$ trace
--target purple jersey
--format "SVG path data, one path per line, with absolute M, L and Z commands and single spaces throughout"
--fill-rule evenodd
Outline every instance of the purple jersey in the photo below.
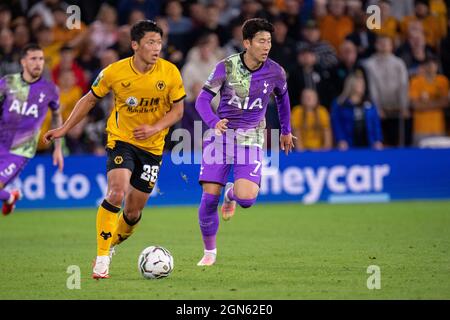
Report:
M 40 130 L 49 108 L 55 110 L 59 108 L 59 96 L 57 87 L 52 83 L 42 78 L 31 84 L 26 82 L 20 73 L 5 76 L 0 79 L 0 152 L 7 152 L 29 158 L 33 157 L 36 151 Z
M 217 110 L 217 114 L 220 119 L 225 118 L 229 120 L 228 127 L 232 129 L 245 129 L 265 127 L 264 123 L 266 110 L 272 93 L 276 96 L 283 96 L 287 91 L 286 77 L 283 68 L 277 63 L 270 59 L 263 63 L 259 69 L 253 71 L 247 68 L 243 60 L 243 53 L 230 56 L 217 64 L 215 69 L 206 82 L 203 89 L 214 95 L 220 92 L 220 102 Z

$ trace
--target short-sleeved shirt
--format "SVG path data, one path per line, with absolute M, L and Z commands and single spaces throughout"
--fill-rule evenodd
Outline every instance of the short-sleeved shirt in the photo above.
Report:
M 175 65 L 163 59 L 159 58 L 151 70 L 143 74 L 136 70 L 133 64 L 133 56 L 114 63 L 102 70 L 92 85 L 91 90 L 96 97 L 103 98 L 112 90 L 114 94 L 114 107 L 107 121 L 107 148 L 114 148 L 116 140 L 126 142 L 156 155 L 161 155 L 164 147 L 164 140 L 170 128 L 167 128 L 144 140 L 136 140 L 133 135 L 133 130 L 143 124 L 153 125 L 171 110 L 172 104 L 181 100 L 186 96 L 180 73 Z
M 21 73 L 16 73 L 0 78 L 0 152 L 7 152 L 28 158 L 32 158 L 35 154 L 40 134 L 41 127 L 44 120 L 49 109 L 54 110 L 59 109 L 59 94 L 58 89 L 53 83 L 41 78 L 31 84 L 24 80 Z

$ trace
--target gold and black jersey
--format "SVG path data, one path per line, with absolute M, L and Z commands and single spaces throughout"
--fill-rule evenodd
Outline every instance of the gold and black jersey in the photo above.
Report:
M 176 66 L 160 57 L 150 71 L 141 74 L 133 65 L 133 58 L 129 57 L 114 63 L 102 70 L 90 89 L 96 97 L 101 98 L 107 95 L 111 90 L 114 94 L 114 106 L 107 122 L 106 131 L 108 135 L 107 147 L 114 148 L 116 141 L 124 141 L 156 155 L 162 155 L 165 137 L 168 132 L 168 128 L 144 140 L 138 140 L 133 137 L 133 129 L 143 124 L 152 125 L 162 118 L 171 108 L 172 104 L 181 100 L 186 96 L 180 73 Z

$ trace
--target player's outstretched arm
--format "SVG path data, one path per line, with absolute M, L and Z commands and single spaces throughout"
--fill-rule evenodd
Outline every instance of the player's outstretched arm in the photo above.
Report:
M 60 172 L 61 171 L 62 172 L 64 165 L 64 160 L 61 146 L 61 142 L 58 138 L 57 140 L 55 140 L 53 155 L 53 165 L 57 165 Z M 52 110 L 52 115 L 51 128 L 54 129 L 60 127 L 62 124 L 62 118 L 60 109 L 59 108 L 55 110 Z
M 82 120 L 95 105 L 99 99 L 90 91 L 82 97 L 77 103 L 72 111 L 70 115 L 63 125 L 55 129 L 50 130 L 45 134 L 43 138 L 45 143 L 49 143 L 55 139 L 63 137 L 68 131 Z
M 152 125 L 144 124 L 137 127 L 133 130 L 133 134 L 135 138 L 139 140 L 143 140 L 148 138 L 157 133 L 165 129 L 170 127 L 177 122 L 183 117 L 184 107 L 184 103 L 182 100 L 177 102 L 173 103 L 171 110 L 164 115 L 165 116 Z

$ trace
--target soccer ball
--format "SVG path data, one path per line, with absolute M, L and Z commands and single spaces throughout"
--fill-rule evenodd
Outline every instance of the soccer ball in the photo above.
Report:
M 171 273 L 174 267 L 174 263 L 173 258 L 170 252 L 166 249 L 162 247 L 158 246 L 151 246 L 144 249 L 139 256 L 138 261 L 138 269 L 142 276 L 147 279 L 158 279 L 166 277 Z

